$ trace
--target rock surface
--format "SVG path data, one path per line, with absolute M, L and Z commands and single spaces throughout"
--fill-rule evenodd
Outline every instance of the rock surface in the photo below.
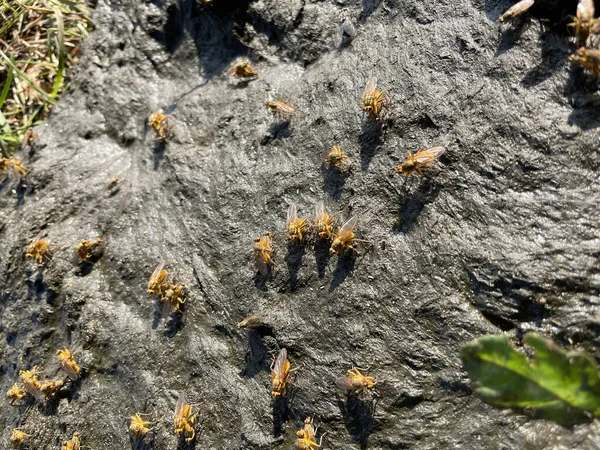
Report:
M 361 2 L 292 0 L 219 1 L 213 7 L 189 0 L 159 2 L 99 1 L 94 15 L 95 29 L 86 42 L 70 88 L 22 158 L 32 170 L 22 185 L 7 180 L 0 185 L 0 388 L 4 393 L 18 378 L 18 371 L 38 364 L 44 377 L 61 377 L 55 350 L 74 348 L 85 375 L 49 404 L 4 405 L 0 410 L 1 445 L 7 446 L 11 428 L 18 426 L 33 435 L 28 444 L 31 449 L 56 449 L 77 430 L 86 449 L 169 448 L 293 448 L 295 433 L 307 416 L 314 416 L 326 448 L 597 449 L 600 445 L 598 421 L 569 429 L 484 405 L 473 394 L 459 358 L 460 345 L 480 335 L 513 330 L 517 337 L 531 329 L 600 358 L 599 112 L 597 86 L 566 60 L 572 49 L 565 32 L 566 15 L 575 12 L 575 2 L 550 2 L 499 31 L 496 21 L 510 1 L 365 0 Z M 376 253 L 353 260 L 328 256 L 326 249 L 288 247 L 283 233 L 288 204 L 296 202 L 301 217 L 311 216 L 318 199 L 345 218 L 358 214 L 357 236 L 375 242 Z M 161 322 L 158 300 L 145 294 L 149 276 L 162 258 L 172 278 L 187 285 L 189 294 L 184 312 Z M 379 380 L 376 401 L 347 400 L 334 384 L 352 366 L 367 367 Z M 365 83 L 373 75 L 393 98 L 384 128 L 372 125 L 358 106 Z M 272 403 L 269 393 L 271 356 L 284 346 L 296 371 L 287 401 Z M 402 177 L 393 172 L 407 152 L 443 144 L 448 152 L 425 176 Z M 173 410 L 180 391 L 198 407 L 196 444 L 178 443 L 172 429 Z M 251 259 L 252 239 L 266 230 L 273 232 L 276 264 L 272 279 L 259 281 Z M 320 165 L 320 151 L 337 143 L 356 160 L 353 174 L 338 177 Z M 78 241 L 100 237 L 107 243 L 103 256 L 92 267 L 74 267 L 71 254 Z M 25 247 L 42 229 L 54 245 L 54 257 L 43 271 L 25 257 Z M 159 106 L 171 113 L 174 137 L 165 145 L 158 145 L 145 121 Z M 257 81 L 237 84 L 221 75 L 234 61 L 247 58 L 261 73 Z M 149 413 L 155 432 L 143 442 L 130 439 L 126 419 L 137 412 Z M 333 44 L 341 9 L 346 7 L 359 33 L 337 50 Z M 263 104 L 268 98 L 288 101 L 298 112 L 287 126 L 274 120 Z M 268 327 L 239 331 L 235 324 L 252 312 L 264 314 Z M 117 175 L 122 181 L 115 190 L 106 187 Z

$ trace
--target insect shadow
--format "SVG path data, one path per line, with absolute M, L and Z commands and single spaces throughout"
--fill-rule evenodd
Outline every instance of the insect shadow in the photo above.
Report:
M 290 400 L 285 397 L 280 397 L 277 399 L 273 400 L 272 406 L 273 416 L 273 433 L 274 437 L 280 437 L 284 432 L 284 425 L 287 421 L 290 415 Z
M 45 415 L 56 415 L 61 400 L 66 399 L 70 403 L 79 397 L 79 390 L 82 384 L 82 380 L 86 373 L 83 367 L 77 380 L 72 380 L 65 378 L 67 384 L 54 395 L 48 398 L 40 409 L 41 412 Z
M 347 170 L 343 171 L 332 169 L 329 168 L 327 164 L 322 164 L 321 170 L 323 179 L 323 187 L 326 192 L 334 199 L 339 200 L 342 193 L 343 187 L 351 172 Z
M 329 240 L 325 239 L 318 239 L 314 247 L 316 263 L 317 270 L 319 278 L 323 278 L 325 274 L 325 270 L 331 257 L 329 250 L 330 248 L 330 244 Z
M 263 342 L 262 337 L 264 335 L 272 335 L 271 329 L 266 326 L 261 326 L 254 329 L 250 329 L 248 332 L 248 340 L 249 350 L 246 355 L 245 362 L 245 366 L 241 376 L 247 378 L 252 378 L 257 374 L 264 371 L 265 360 L 268 354 L 268 349 Z
M 156 141 L 153 151 L 153 168 L 154 170 L 158 170 L 161 162 L 164 158 L 164 156 L 166 148 L 166 142 L 164 142 Z
M 268 291 L 267 290 L 266 283 L 273 279 L 274 274 L 273 270 L 273 266 L 269 264 L 270 265 L 266 265 L 266 270 L 264 274 L 257 271 L 253 278 L 254 283 L 256 288 L 264 292 Z
M 272 123 L 267 130 L 269 135 L 274 139 L 280 139 L 278 140 L 284 139 L 290 137 L 292 133 L 289 120 L 279 120 Z
M 391 231 L 398 233 L 407 233 L 411 230 L 427 203 L 431 203 L 438 195 L 441 188 L 440 184 L 435 182 L 433 178 L 427 177 L 423 177 L 423 181 L 419 185 L 416 190 L 402 197 L 399 204 L 396 220 Z M 408 184 L 412 181 L 407 178 L 402 188 L 403 195 L 408 190 Z
M 151 438 L 148 440 L 137 438 L 130 435 L 130 444 L 132 450 L 150 450 L 154 445 L 155 436 L 153 432 L 150 432 Z
M 288 251 L 286 257 L 286 262 L 288 270 L 289 282 L 290 287 L 292 291 L 296 289 L 298 281 L 298 273 L 300 268 L 302 264 L 302 257 L 304 256 L 305 252 L 304 246 L 298 243 L 294 240 L 295 241 L 288 241 Z
M 183 320 L 185 308 L 185 304 L 182 304 L 179 310 L 172 311 L 167 318 L 164 319 L 168 321 L 165 325 L 165 328 L 163 334 L 167 337 L 171 338 L 175 336 L 185 325 L 185 321 Z
M 338 288 L 353 271 L 355 267 L 356 263 L 356 256 L 353 252 L 349 252 L 339 257 L 338 258 L 337 264 L 333 274 L 329 289 L 329 294 Z
M 368 117 L 361 125 L 361 132 L 358 137 L 360 149 L 361 163 L 361 170 L 366 171 L 369 167 L 376 150 L 379 146 L 383 144 L 384 124 L 380 121 L 376 121 Z
M 183 434 L 179 437 L 178 441 L 177 450 L 194 450 L 196 447 L 196 436 L 194 436 L 194 439 L 190 442 L 186 442 L 185 437 Z
M 577 67 L 570 71 L 568 80 L 563 94 L 568 98 L 573 109 L 568 118 L 568 123 L 580 127 L 581 129 L 588 130 L 600 127 L 600 97 L 598 94 L 598 81 L 590 78 L 581 67 Z
M 359 443 L 361 449 L 366 449 L 368 438 L 374 427 L 374 420 L 375 402 L 371 400 L 366 401 L 348 393 L 345 403 L 342 399 L 338 399 L 338 406 L 344 418 L 346 428 L 352 439 Z
M 45 265 L 37 268 L 37 272 L 35 278 L 32 282 L 27 281 L 28 289 L 27 298 L 31 299 L 35 298 L 37 302 L 41 302 L 45 298 L 49 304 L 53 304 L 55 298 L 57 294 L 54 290 L 50 289 L 48 285 L 44 280 Z

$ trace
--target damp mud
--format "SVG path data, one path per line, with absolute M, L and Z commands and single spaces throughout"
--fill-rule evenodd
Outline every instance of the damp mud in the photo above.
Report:
M 44 378 L 62 377 L 56 349 L 74 349 L 83 376 L 46 405 L 27 401 L 0 407 L 1 448 L 16 426 L 33 435 L 26 443 L 31 449 L 56 449 L 77 430 L 86 449 L 291 449 L 306 417 L 313 417 L 325 449 L 552 449 L 598 449 L 600 429 L 597 421 L 568 428 L 488 406 L 475 397 L 459 356 L 461 345 L 483 334 L 536 332 L 600 359 L 600 157 L 599 148 L 600 103 L 597 84 L 567 60 L 574 49 L 565 27 L 576 2 L 555 2 L 499 28 L 496 20 L 512 3 L 506 0 L 342 1 L 274 0 L 222 1 L 98 1 L 93 17 L 95 29 L 85 42 L 69 88 L 29 146 L 17 155 L 31 171 L 20 184 L 10 179 L 0 183 L 0 390 L 5 393 L 18 379 L 19 370 L 39 366 Z M 297 203 L 299 217 L 312 217 L 316 201 L 343 219 L 358 215 L 357 237 L 372 242 L 374 249 L 358 245 L 358 258 L 330 256 L 327 244 L 289 245 L 283 233 L 289 203 Z M 145 294 L 149 277 L 163 258 L 170 277 L 188 288 L 184 306 L 163 321 L 159 299 Z M 381 124 L 369 120 L 359 106 L 366 81 L 375 75 L 390 97 L 390 108 Z M 346 396 L 334 382 L 353 367 L 361 367 L 377 378 L 376 395 L 363 400 Z M 173 434 L 173 410 L 181 391 L 198 412 L 195 441 L 187 445 Z M 447 151 L 422 177 L 394 173 L 408 152 L 440 145 Z M 270 364 L 280 349 L 285 347 L 294 370 L 286 399 L 271 401 Z M 267 279 L 258 276 L 252 257 L 253 237 L 272 232 L 275 264 Z M 25 258 L 25 248 L 42 229 L 53 246 L 53 258 L 43 269 Z M 337 144 L 353 159 L 353 170 L 338 174 L 323 166 L 320 153 Z M 77 242 L 99 237 L 105 245 L 100 257 L 83 267 L 72 262 Z M 158 108 L 170 115 L 171 135 L 166 143 L 158 143 L 146 120 Z M 259 71 L 259 79 L 239 83 L 222 75 L 232 64 L 246 59 Z M 139 411 L 154 429 L 142 442 L 129 437 L 128 418 Z M 297 111 L 290 121 L 275 120 L 264 103 L 282 99 Z M 358 32 L 334 46 L 341 9 L 346 9 Z M 263 314 L 265 326 L 239 330 L 235 325 L 250 313 Z

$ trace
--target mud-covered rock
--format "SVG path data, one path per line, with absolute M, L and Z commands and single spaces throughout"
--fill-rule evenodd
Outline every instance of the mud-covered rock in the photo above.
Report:
M 82 377 L 46 404 L 4 405 L 0 410 L 3 445 L 16 425 L 31 434 L 30 449 L 54 449 L 78 430 L 86 449 L 176 448 L 172 417 L 178 395 L 183 391 L 198 413 L 195 444 L 179 448 L 291 448 L 304 418 L 313 415 L 326 448 L 598 448 L 598 422 L 568 428 L 491 408 L 474 397 L 458 354 L 462 344 L 486 333 L 535 331 L 600 358 L 598 317 L 600 313 L 599 171 L 597 85 L 566 60 L 573 49 L 565 32 L 565 16 L 575 12 L 575 2 L 562 2 L 565 11 L 544 17 L 551 8 L 536 10 L 499 30 L 496 20 L 510 1 L 305 1 L 208 2 L 186 0 L 151 3 L 123 1 L 99 2 L 94 14 L 95 30 L 86 41 L 70 87 L 21 157 L 31 170 L 20 186 L 9 180 L 0 184 L 0 355 L 0 389 L 5 392 L 18 380 L 18 371 L 38 365 L 44 378 L 62 377 L 55 350 L 70 347 L 83 368 Z M 358 214 L 357 236 L 373 243 L 360 246 L 358 259 L 330 256 L 326 245 L 289 246 L 283 233 L 288 205 L 296 202 L 300 217 L 310 217 L 319 199 L 342 219 Z M 160 300 L 145 293 L 149 277 L 162 258 L 173 281 L 186 284 L 188 295 L 182 311 L 162 321 Z M 352 366 L 367 367 L 378 380 L 376 397 L 363 401 L 346 397 L 334 384 Z M 366 82 L 373 75 L 390 95 L 391 108 L 381 125 L 371 123 L 358 106 Z M 403 177 L 393 171 L 409 151 L 437 144 L 448 151 L 424 176 Z M 273 355 L 285 346 L 295 372 L 287 400 L 271 401 L 269 371 Z M 253 237 L 272 232 L 275 264 L 270 279 L 258 278 L 252 259 Z M 71 262 L 77 242 L 100 237 L 107 245 L 101 258 L 87 271 Z M 53 245 L 53 259 L 43 269 L 25 258 L 25 247 L 42 229 Z M 321 151 L 341 144 L 355 162 L 351 173 L 335 174 L 321 165 Z M 138 412 L 149 413 L 154 431 L 143 443 L 129 438 L 127 418 Z M 238 83 L 221 75 L 233 62 L 247 58 L 260 74 L 259 80 Z M 146 119 L 160 107 L 169 115 L 173 138 L 160 145 Z M 359 32 L 337 49 L 334 44 L 339 16 L 344 8 Z M 297 112 L 288 124 L 274 119 L 263 103 L 269 99 L 287 101 Z M 235 327 L 249 313 L 264 314 L 266 325 L 249 331 Z

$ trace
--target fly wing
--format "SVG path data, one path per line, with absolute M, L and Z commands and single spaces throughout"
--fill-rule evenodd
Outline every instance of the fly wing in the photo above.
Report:
M 324 216 L 326 211 L 325 208 L 323 201 L 320 201 L 315 204 L 315 218 L 318 220 Z
M 278 375 L 282 373 L 282 370 L 285 365 L 285 363 L 287 360 L 287 350 L 284 348 L 282 348 L 275 362 L 273 370 Z
M 229 76 L 233 75 L 238 65 L 238 63 L 234 64 L 225 72 L 226 77 L 227 76 Z
M 595 13 L 594 0 L 579 0 L 577 7 L 577 17 L 582 21 L 588 21 L 593 18 Z
M 255 262 L 257 269 L 261 276 L 266 277 L 268 273 L 268 267 L 266 263 L 263 259 L 260 253 L 257 252 L 255 255 Z
M 363 93 L 363 97 L 370 95 L 376 89 L 377 85 L 377 77 L 373 77 L 368 80 Z
M 169 301 L 165 301 L 162 308 L 161 315 L 161 320 L 164 319 L 165 319 L 169 316 L 171 309 L 171 305 Z
M 336 48 L 340 48 L 341 45 L 343 41 L 344 30 L 343 21 L 338 27 L 337 33 L 336 36 L 334 43 Z
M 288 208 L 287 215 L 286 225 L 295 222 L 297 218 L 297 208 L 295 203 L 291 203 Z
M 329 156 L 332 151 L 332 149 L 328 148 L 324 150 L 321 153 L 322 160 L 326 162 L 328 160 Z
M 181 393 L 176 404 L 174 416 L 174 420 L 176 421 L 180 418 L 183 411 L 183 409 L 185 405 L 185 394 Z
M 281 114 L 288 115 L 293 115 L 294 111 L 293 107 L 281 101 L 275 101 L 277 102 L 272 102 L 275 106 L 276 110 Z
M 158 265 L 151 276 L 149 281 L 148 288 L 148 289 L 152 289 L 152 284 L 157 281 L 158 278 L 166 263 L 166 261 L 162 260 Z
M 356 34 L 356 29 L 352 23 L 349 19 L 347 19 L 343 22 L 342 26 L 343 32 L 344 32 L 351 37 L 354 37 Z
M 31 242 L 32 243 L 34 243 L 38 241 L 44 236 L 45 232 L 45 230 L 41 230 Z
M 62 364 L 62 367 L 65 372 L 71 380 L 76 381 L 79 377 L 79 375 L 70 365 L 66 364 Z
M 270 235 L 269 234 L 265 234 L 263 237 L 265 241 L 265 247 L 266 247 L 270 250 L 272 250 L 272 240 Z
M 337 378 L 335 382 L 337 387 L 344 390 L 351 391 L 354 389 L 352 385 L 350 377 L 346 376 L 345 377 L 341 377 Z
M 443 155 L 445 152 L 446 151 L 444 147 L 438 146 L 437 147 L 433 147 L 427 150 L 429 153 L 433 155 L 434 159 L 436 159 Z
M 353 216 L 347 221 L 343 224 L 339 231 L 339 233 L 346 232 L 352 232 L 357 223 L 358 219 L 358 217 L 357 216 Z

